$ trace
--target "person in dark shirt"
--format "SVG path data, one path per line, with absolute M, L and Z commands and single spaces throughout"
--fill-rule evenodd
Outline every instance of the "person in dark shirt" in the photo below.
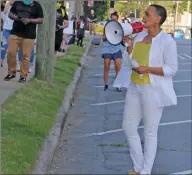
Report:
M 61 7 L 60 6 L 57 8 L 56 17 L 56 26 L 55 41 L 55 56 L 56 58 L 57 51 L 61 51 L 61 49 L 60 49 L 63 38 L 63 29 L 68 26 L 67 25 L 65 22 L 65 19 L 68 19 L 68 17 L 64 12 L 64 14 L 62 13 L 63 11 Z
M 60 8 L 62 9 L 63 12 L 64 10 L 64 14 L 63 17 L 64 15 L 64 20 L 68 20 L 67 21 L 69 20 L 68 17 L 66 10 L 66 7 L 62 5 Z
M 13 27 L 11 31 L 11 34 L 8 41 L 8 50 L 7 54 L 8 66 L 8 75 L 3 80 L 8 81 L 16 77 L 16 57 L 19 46 L 22 54 L 22 59 L 19 82 L 21 83 L 26 82 L 26 80 L 29 70 L 30 59 L 34 45 L 34 41 L 36 38 L 36 25 L 42 23 L 44 15 L 43 14 L 43 10 L 41 6 L 37 1 L 24 0 L 22 1 L 15 1 L 12 6 L 9 13 L 9 18 L 13 20 L 14 20 Z
M 64 18 L 63 18 L 61 9 L 57 9 L 56 16 L 56 26 L 55 41 L 55 55 L 57 51 L 59 51 L 61 45 L 63 33 L 63 22 Z
M 71 21 L 73 21 L 73 31 L 72 44 L 76 44 L 75 43 L 76 34 L 75 36 L 76 29 L 76 23 L 77 19 L 74 13 L 72 17 L 71 16 Z
M 64 27 L 64 28 L 68 27 L 69 24 L 68 19 L 69 21 L 65 6 L 61 5 L 60 9 L 62 10 L 63 19 Z M 57 51 L 61 52 L 65 52 L 66 43 L 67 37 L 67 33 L 66 35 L 63 31 L 63 37 L 60 49 Z
M 89 31 L 91 36 L 93 31 L 94 35 L 96 35 L 95 28 L 96 30 L 96 26 L 97 16 L 96 17 L 95 12 L 92 8 L 91 13 L 88 18 L 89 26 Z
M 83 40 L 85 33 L 85 20 L 83 16 L 80 16 L 80 19 L 78 23 L 77 24 L 77 38 L 78 38 L 77 42 L 77 46 L 83 47 Z

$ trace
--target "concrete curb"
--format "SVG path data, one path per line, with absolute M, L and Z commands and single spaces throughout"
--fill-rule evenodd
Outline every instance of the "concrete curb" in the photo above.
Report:
M 83 67 L 86 59 L 86 57 L 91 47 L 91 45 L 88 45 L 86 50 L 82 57 L 81 56 L 80 64 L 81 64 L 77 69 L 74 75 L 73 79 L 66 92 L 66 94 L 62 103 L 60 110 L 58 111 L 56 121 L 44 143 L 43 147 L 40 153 L 39 154 L 38 159 L 36 162 L 35 166 L 32 171 L 32 174 L 47 174 L 48 169 L 50 166 L 52 162 L 53 157 L 61 135 L 63 130 L 67 115 L 72 103 L 73 99 L 73 95 L 79 81 L 82 74 Z

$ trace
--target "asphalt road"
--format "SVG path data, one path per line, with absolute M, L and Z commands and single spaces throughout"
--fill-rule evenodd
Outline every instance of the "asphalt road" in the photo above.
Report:
M 52 164 L 50 168 L 50 173 L 57 174 L 126 174 L 132 169 L 132 165 L 125 137 L 122 131 L 122 118 L 126 89 L 122 92 L 116 92 L 111 86 L 107 92 L 103 92 L 103 61 L 100 57 L 100 47 L 92 47 L 89 54 L 89 59 L 78 87 L 76 91 L 74 103 L 66 122 L 65 127 L 60 143 L 58 147 Z M 192 60 L 191 51 L 191 40 L 176 41 L 178 42 L 178 50 L 179 70 L 174 80 L 174 85 L 176 93 L 178 97 L 178 105 L 173 107 L 166 108 L 163 115 L 159 129 L 158 150 L 153 170 L 153 174 L 172 174 L 176 173 L 181 174 L 191 174 L 192 167 L 192 138 L 191 140 L 192 133 L 191 88 L 191 80 L 192 82 L 191 67 Z M 109 85 L 112 85 L 114 80 L 114 75 L 110 75 L 109 81 Z M 142 131 L 144 129 L 140 128 L 141 137 L 143 138 Z M 110 72 L 114 72 L 113 68 Z

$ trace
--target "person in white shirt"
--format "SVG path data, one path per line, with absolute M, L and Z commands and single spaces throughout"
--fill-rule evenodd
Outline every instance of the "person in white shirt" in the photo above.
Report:
M 4 61 L 7 50 L 8 44 L 7 42 L 10 35 L 10 32 L 12 28 L 13 24 L 13 20 L 11 20 L 8 16 L 8 14 L 14 1 L 15 0 L 10 0 L 12 1 L 8 1 L 5 5 L 4 11 L 2 12 L 4 15 L 4 23 L 3 27 L 2 42 L 2 46 L 1 53 L 0 64 L 2 68 L 3 66 L 3 61 Z
M 4 6 L 5 5 L 1 4 L 1 12 L 0 16 L 1 24 L 1 45 L 2 47 L 3 35 L 3 30 L 4 16 L 5 16 L 3 10 L 4 12 Z
M 85 20 L 83 16 L 80 16 L 79 26 L 78 24 L 77 29 L 77 38 L 78 38 L 77 42 L 77 46 L 83 47 L 83 41 L 85 33 Z
M 4 12 L 5 4 L 3 2 L 1 5 L 1 19 L 4 20 L 4 15 L 5 17 Z
M 177 103 L 177 98 L 173 86 L 172 78 L 176 73 L 178 69 L 177 48 L 175 40 L 169 35 L 161 29 L 161 26 L 167 18 L 167 13 L 165 8 L 159 5 L 150 5 L 145 11 L 143 20 L 144 26 L 147 30 L 140 33 L 132 40 L 129 38 L 125 38 L 125 42 L 129 42 L 128 52 L 130 55 L 133 65 L 133 69 L 131 77 L 131 83 L 128 88 L 125 101 L 123 121 L 122 126 L 126 136 L 129 145 L 131 158 L 132 158 L 134 169 L 128 174 L 151 174 L 152 168 L 153 166 L 157 148 L 157 136 L 158 128 L 162 115 L 164 107 L 178 104 Z M 141 120 L 143 118 L 144 128 L 144 154 L 143 152 L 139 135 L 137 131 Z

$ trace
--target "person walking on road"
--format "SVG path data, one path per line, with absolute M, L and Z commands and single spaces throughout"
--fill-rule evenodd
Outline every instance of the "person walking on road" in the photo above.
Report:
M 94 10 L 92 8 L 91 13 L 88 18 L 89 26 L 89 32 L 91 36 L 93 32 L 94 35 L 96 35 L 96 30 L 95 32 L 96 28 L 96 25 L 97 17 Z
M 177 98 L 173 86 L 172 78 L 176 73 L 178 69 L 177 48 L 175 40 L 168 34 L 161 29 L 161 25 L 165 22 L 167 15 L 166 9 L 162 6 L 158 5 L 150 5 L 145 11 L 143 21 L 144 27 L 148 29 L 140 33 L 132 40 L 126 37 L 124 41 L 129 43 L 128 52 L 130 54 L 133 67 L 133 71 L 131 77 L 131 83 L 128 88 L 125 101 L 123 121 L 122 126 L 126 136 L 129 145 L 131 158 L 132 158 L 134 169 L 128 174 L 151 174 L 156 154 L 157 146 L 157 136 L 158 128 L 162 115 L 164 107 L 178 104 L 177 103 Z M 144 127 L 144 154 L 143 152 L 139 135 L 137 131 L 141 119 L 143 119 Z
M 104 39 L 103 47 L 101 53 L 102 53 L 102 57 L 104 60 L 104 84 L 105 82 L 104 90 L 106 91 L 108 88 L 108 74 L 110 69 L 110 65 L 111 61 L 114 61 L 115 66 L 116 76 L 116 78 L 120 70 L 121 66 L 122 51 L 121 50 L 123 46 L 121 45 L 123 44 L 115 45 L 115 46 L 110 44 L 106 39 L 106 37 L 107 36 L 103 35 L 103 41 Z M 118 17 L 119 17 L 117 12 L 115 12 L 111 14 L 111 19 L 117 21 L 118 21 Z M 120 88 L 115 89 L 118 91 L 121 91 Z
M 18 49 L 20 48 L 22 55 L 22 61 L 21 66 L 20 77 L 19 82 L 22 83 L 26 82 L 26 80 L 29 70 L 30 59 L 34 45 L 34 41 L 36 37 L 36 30 L 37 24 L 41 24 L 43 21 L 43 10 L 41 6 L 37 1 L 24 0 L 22 1 L 15 1 L 12 6 L 9 13 L 9 17 L 14 21 L 12 31 L 11 29 L 11 34 L 8 41 L 8 49 L 7 53 L 8 67 L 8 74 L 3 80 L 8 81 L 16 77 L 16 58 Z

